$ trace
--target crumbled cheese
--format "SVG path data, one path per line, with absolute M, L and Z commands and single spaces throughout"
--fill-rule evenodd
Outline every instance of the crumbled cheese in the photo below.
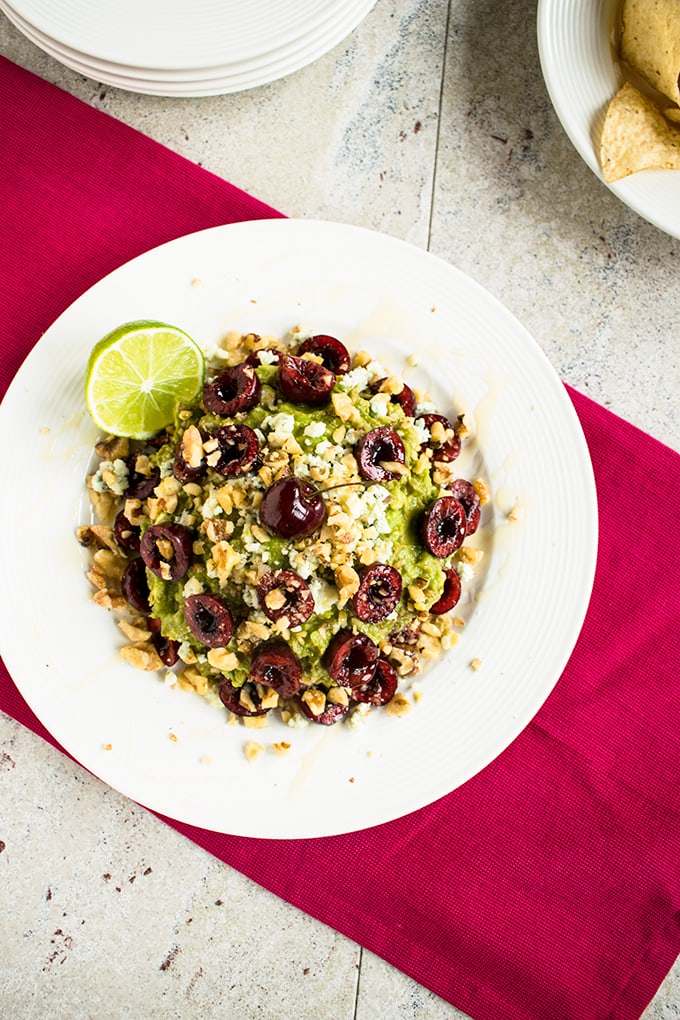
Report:
M 328 583 L 322 578 L 317 576 L 312 578 L 309 587 L 315 602 L 315 613 L 323 614 L 331 610 L 338 601 L 338 592 L 335 586 Z
M 430 438 L 430 431 L 426 424 L 421 420 L 415 419 L 413 423 L 413 428 L 420 444 L 429 442 Z
M 100 493 L 110 491 L 120 496 L 124 494 L 128 484 L 129 471 L 126 462 L 119 458 L 113 461 L 102 461 L 91 482 L 93 490 Z
M 368 385 L 371 375 L 367 368 L 359 366 L 346 373 L 339 378 L 336 384 L 340 389 L 347 391 L 357 388 L 361 390 L 365 389 Z
M 326 432 L 326 424 L 322 421 L 312 422 L 304 428 L 303 435 L 311 438 L 319 438 Z
M 461 581 L 466 582 L 470 581 L 474 576 L 474 567 L 468 562 L 459 562 L 455 564 L 455 568 Z
M 200 594 L 203 592 L 203 586 L 197 577 L 192 577 L 187 581 L 183 587 L 183 596 L 187 598 L 193 595 Z
M 276 363 L 278 356 L 276 352 L 268 350 L 261 350 L 256 353 L 261 365 L 271 365 Z

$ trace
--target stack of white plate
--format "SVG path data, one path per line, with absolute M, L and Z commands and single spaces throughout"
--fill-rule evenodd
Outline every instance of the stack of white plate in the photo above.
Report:
M 80 73 L 110 85 L 140 93 L 185 97 L 214 95 L 240 91 L 279 79 L 318 59 L 348 36 L 371 10 L 377 0 L 58 0 L 0 0 L 0 8 L 21 32 L 46 53 Z

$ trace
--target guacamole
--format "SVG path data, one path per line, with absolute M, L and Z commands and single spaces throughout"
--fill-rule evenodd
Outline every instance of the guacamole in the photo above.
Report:
M 117 504 L 113 536 L 124 562 L 121 596 L 136 613 L 136 648 L 150 653 L 140 664 L 152 669 L 153 653 L 177 675 L 177 682 L 221 703 L 236 717 L 260 724 L 272 709 L 291 725 L 310 722 L 327 725 L 398 699 L 400 680 L 414 674 L 454 641 L 452 610 L 459 599 L 463 542 L 479 526 L 481 488 L 456 477 L 455 464 L 464 430 L 462 417 L 455 424 L 422 403 L 422 398 L 363 351 L 351 356 L 340 340 L 325 336 L 303 338 L 295 331 L 285 339 L 230 334 L 213 361 L 200 403 L 177 408 L 173 427 L 125 457 L 127 487 Z M 91 492 L 106 488 L 101 469 L 91 480 Z

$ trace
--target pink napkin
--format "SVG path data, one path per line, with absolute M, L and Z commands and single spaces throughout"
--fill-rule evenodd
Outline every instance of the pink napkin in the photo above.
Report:
M 288 842 L 227 837 L 165 820 L 200 846 L 290 902 L 370 949 L 478 1020 L 632 1020 L 639 1017 L 680 951 L 680 693 L 678 603 L 680 567 L 674 514 L 680 495 L 680 457 L 580 394 L 570 391 L 590 448 L 599 493 L 600 549 L 592 601 L 579 642 L 553 694 L 519 738 L 478 776 L 433 805 L 389 824 L 340 837 Z M 182 234 L 221 223 L 280 215 L 248 195 L 0 58 L 2 174 L 0 264 L 2 271 L 0 394 L 4 392 L 25 355 L 57 315 L 94 282 L 135 255 Z M 25 704 L 0 663 L 0 708 L 31 729 L 52 740 Z

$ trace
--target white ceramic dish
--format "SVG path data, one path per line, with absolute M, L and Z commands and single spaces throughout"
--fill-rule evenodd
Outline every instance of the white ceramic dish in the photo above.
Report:
M 159 69 L 217 66 L 255 56 L 294 41 L 316 23 L 322 21 L 336 6 L 335 0 L 143 0 L 119 0 L 115 3 L 87 0 L 61 0 L 57 5 L 51 0 L 13 0 L 14 10 L 47 36 L 87 54 L 124 65 Z
M 25 361 L 0 408 L 0 458 L 12 465 L 12 497 L 0 503 L 2 655 L 24 698 L 58 741 L 91 772 L 136 801 L 173 818 L 217 831 L 260 837 L 306 837 L 345 832 L 385 822 L 434 801 L 474 775 L 508 746 L 532 718 L 556 683 L 577 639 L 588 604 L 596 559 L 597 513 L 592 469 L 581 427 L 563 386 L 537 345 L 505 308 L 465 275 L 415 246 L 359 228 L 315 221 L 266 220 L 219 227 L 179 239 L 135 259 L 86 292 L 48 330 Z M 228 329 L 281 333 L 294 326 L 341 336 L 351 349 L 366 348 L 412 384 L 429 389 L 436 404 L 450 414 L 464 409 L 475 434 L 459 463 L 461 476 L 487 477 L 493 494 L 474 544 L 485 544 L 486 559 L 457 611 L 468 620 L 459 643 L 422 678 L 423 699 L 402 719 L 376 711 L 357 732 L 344 726 L 291 729 L 272 719 L 266 731 L 226 725 L 223 712 L 122 663 L 116 652 L 123 639 L 109 614 L 94 605 L 84 571 L 86 559 L 73 534 L 88 512 L 83 486 L 96 435 L 83 404 L 83 371 L 89 351 L 98 338 L 123 320 L 154 317 L 178 324 L 209 347 Z M 253 736 L 268 749 L 256 762 L 247 763 L 242 745 Z M 284 739 L 292 745 L 286 758 L 274 755 L 270 745 Z M 405 369 L 406 358 L 416 352 L 420 366 Z M 511 522 L 506 514 L 517 505 L 522 518 Z
M 607 107 L 621 84 L 613 50 L 612 39 L 619 0 L 539 0 L 537 24 L 540 60 L 547 88 L 556 112 L 569 138 L 590 169 L 603 181 L 598 157 L 599 141 Z M 649 170 L 637 173 L 607 186 L 620 200 L 645 219 L 670 235 L 680 238 L 680 171 Z
M 176 97 L 196 97 L 240 91 L 276 80 L 300 69 L 322 56 L 349 35 L 365 17 L 376 0 L 353 0 L 331 12 L 322 20 L 317 21 L 297 39 L 290 43 L 253 57 L 214 67 L 153 69 L 123 65 L 95 57 L 66 45 L 50 37 L 24 18 L 7 0 L 0 0 L 0 9 L 27 38 L 49 55 L 77 72 L 110 85 L 139 93 Z

